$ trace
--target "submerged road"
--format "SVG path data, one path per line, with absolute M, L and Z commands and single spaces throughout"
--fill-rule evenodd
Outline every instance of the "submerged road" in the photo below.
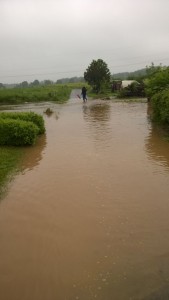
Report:
M 60 105 L 50 103 L 32 104 L 21 106 L 15 106 L 14 110 L 32 110 L 43 114 L 45 119 L 46 135 L 40 138 L 38 142 L 34 147 L 26 148 L 21 172 L 15 178 L 9 187 L 8 193 L 0 204 L 0 291 L 2 300 L 89 300 L 93 299 L 106 300 L 168 299 L 169 257 L 169 238 L 168 234 L 169 222 L 169 144 L 149 121 L 146 103 L 115 103 L 108 101 L 90 100 L 85 104 L 75 96 L 80 92 L 74 90 L 68 103 Z M 53 113 L 49 115 L 43 113 L 48 106 L 52 109 Z

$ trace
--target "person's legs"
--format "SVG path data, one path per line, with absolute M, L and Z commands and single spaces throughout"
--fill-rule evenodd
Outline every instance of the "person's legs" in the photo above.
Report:
M 83 101 L 86 102 L 87 100 L 86 94 L 83 94 Z

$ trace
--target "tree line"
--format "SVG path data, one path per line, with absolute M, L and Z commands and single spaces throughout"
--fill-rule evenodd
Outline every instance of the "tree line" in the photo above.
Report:
M 36 79 L 33 81 L 29 83 L 27 82 L 29 81 L 22 81 L 21 83 L 15 84 L 6 84 L 0 83 L 0 89 L 3 88 L 25 88 L 32 87 L 43 86 L 47 86 L 56 84 L 60 84 L 75 83 L 84 82 L 84 77 L 80 77 L 74 76 L 76 77 L 67 78 L 63 78 L 56 80 L 58 81 L 53 81 L 49 79 L 44 80 L 42 81 L 38 81 L 40 80 Z

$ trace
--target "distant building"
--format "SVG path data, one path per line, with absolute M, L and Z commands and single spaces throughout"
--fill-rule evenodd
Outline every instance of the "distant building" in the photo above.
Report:
M 135 80 L 123 80 L 122 83 L 121 88 L 125 88 L 132 84 L 133 83 L 135 83 L 140 84 Z
M 113 80 L 111 86 L 112 93 L 113 92 L 118 91 L 122 89 L 127 87 L 133 83 L 135 83 L 140 84 L 135 80 Z

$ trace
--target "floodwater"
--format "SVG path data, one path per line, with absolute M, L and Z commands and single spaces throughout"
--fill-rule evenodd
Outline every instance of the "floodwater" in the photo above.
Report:
M 0 300 L 106 300 L 169 299 L 169 144 L 158 129 L 154 127 L 149 120 L 147 103 L 124 103 L 96 100 L 84 104 L 76 96 L 77 91 L 73 92 L 69 103 L 60 105 L 48 103 L 42 104 L 26 104 L 22 106 L 4 107 L 5 111 L 9 109 L 35 111 L 44 115 L 46 130 L 46 135 L 41 137 L 35 146 L 26 148 L 22 165 L 22 170 L 10 184 L 7 193 L 0 203 Z M 53 113 L 49 115 L 43 113 L 48 106 L 52 109 Z

